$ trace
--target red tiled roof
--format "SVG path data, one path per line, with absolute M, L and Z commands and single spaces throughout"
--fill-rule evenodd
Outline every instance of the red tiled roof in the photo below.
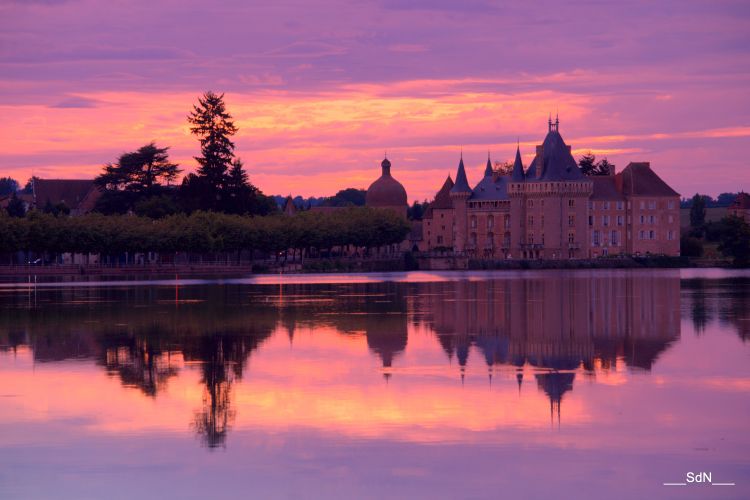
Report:
M 590 176 L 589 178 L 593 183 L 593 191 L 590 199 L 593 200 L 620 201 L 624 200 L 623 194 L 617 190 L 616 180 L 614 176 Z
M 424 218 L 432 218 L 432 209 L 448 209 L 452 208 L 452 201 L 450 197 L 450 192 L 454 185 L 454 183 L 449 175 L 441 188 L 437 193 L 434 200 L 429 205 L 425 212 Z
M 661 179 L 650 167 L 650 162 L 632 162 L 621 172 L 616 175 L 616 183 L 618 190 L 626 196 L 679 196 L 679 194 Z
M 85 207 L 92 210 L 98 196 L 89 193 L 93 190 L 99 191 L 92 180 L 66 179 L 35 179 L 33 186 L 35 203 L 36 207 L 41 209 L 46 205 L 48 201 L 53 205 L 64 203 L 72 210 L 83 211 L 85 201 Z

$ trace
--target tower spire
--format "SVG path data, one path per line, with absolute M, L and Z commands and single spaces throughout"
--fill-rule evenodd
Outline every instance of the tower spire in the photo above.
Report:
M 525 180 L 523 166 L 520 151 L 520 140 L 517 145 L 517 149 L 513 167 L 511 177 L 512 182 L 522 182 Z
M 465 170 L 463 159 L 461 154 L 460 160 L 457 171 L 455 183 L 450 192 L 453 194 L 471 194 L 471 189 L 469 186 Z

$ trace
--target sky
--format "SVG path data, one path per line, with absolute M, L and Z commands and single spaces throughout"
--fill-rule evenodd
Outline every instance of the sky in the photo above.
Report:
M 494 161 L 512 160 L 518 143 L 527 166 L 545 135 L 550 114 L 559 116 L 561 133 L 577 157 L 589 150 L 623 168 L 631 161 L 649 161 L 658 174 L 684 196 L 750 189 L 750 90 L 750 2 L 740 1 L 599 1 L 385 0 L 261 1 L 131 0 L 0 0 L 0 176 L 10 175 L 23 184 L 32 174 L 44 178 L 94 178 L 106 163 L 149 142 L 170 147 L 171 157 L 187 172 L 195 169 L 199 146 L 185 119 L 198 97 L 207 90 L 222 92 L 239 129 L 234 141 L 252 182 L 267 194 L 324 196 L 348 187 L 365 188 L 381 174 L 379 164 L 387 150 L 394 176 L 405 185 L 410 201 L 431 199 L 449 173 L 453 178 L 462 151 L 470 183 L 478 183 L 489 153 Z

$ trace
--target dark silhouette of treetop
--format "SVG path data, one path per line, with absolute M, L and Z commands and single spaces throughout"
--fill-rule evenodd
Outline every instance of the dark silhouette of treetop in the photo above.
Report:
M 191 132 L 199 139 L 201 146 L 201 156 L 195 157 L 199 164 L 198 175 L 204 178 L 212 189 L 219 189 L 225 187 L 227 180 L 227 172 L 231 167 L 234 160 L 234 144 L 230 139 L 238 130 L 226 108 L 224 101 L 224 94 L 215 94 L 211 90 L 199 97 L 197 104 L 188 116 L 188 122 L 192 125 Z
M 601 176 L 610 175 L 610 171 L 614 172 L 615 165 L 611 163 L 605 158 L 596 163 L 596 156 L 589 151 L 580 158 L 578 164 L 583 174 L 589 176 Z
M 151 194 L 154 188 L 164 183 L 168 183 L 174 180 L 180 172 L 178 165 L 170 162 L 168 156 L 169 147 L 159 148 L 154 141 L 133 152 L 122 154 L 116 162 L 105 165 L 104 172 L 94 180 L 101 188 L 113 190 L 125 190 L 141 194 Z

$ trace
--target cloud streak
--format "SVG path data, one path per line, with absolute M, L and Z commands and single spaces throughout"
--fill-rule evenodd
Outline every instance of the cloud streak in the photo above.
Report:
M 394 159 L 394 174 L 404 182 L 412 200 L 431 197 L 455 165 L 458 150 L 463 147 L 472 180 L 477 180 L 488 148 L 497 160 L 511 159 L 518 138 L 527 162 L 544 136 L 548 113 L 560 113 L 562 133 L 574 149 L 608 156 L 622 168 L 628 161 L 649 160 L 663 177 L 684 194 L 737 190 L 737 156 L 747 149 L 750 108 L 746 90 L 750 84 L 750 9 L 745 2 L 683 2 L 679 4 L 630 1 L 607 5 L 587 2 L 518 4 L 433 2 L 343 1 L 265 3 L 230 1 L 208 5 L 195 1 L 110 3 L 106 9 L 92 0 L 72 2 L 0 3 L 0 136 L 5 147 L 0 155 L 0 170 L 24 181 L 33 171 L 58 176 L 90 177 L 118 154 L 153 140 L 172 147 L 173 155 L 190 171 L 198 147 L 188 133 L 184 117 L 199 94 L 208 89 L 227 92 L 228 104 L 241 129 L 236 141 L 254 182 L 266 192 L 323 195 L 351 185 L 364 188 L 378 173 L 377 165 L 385 148 Z

